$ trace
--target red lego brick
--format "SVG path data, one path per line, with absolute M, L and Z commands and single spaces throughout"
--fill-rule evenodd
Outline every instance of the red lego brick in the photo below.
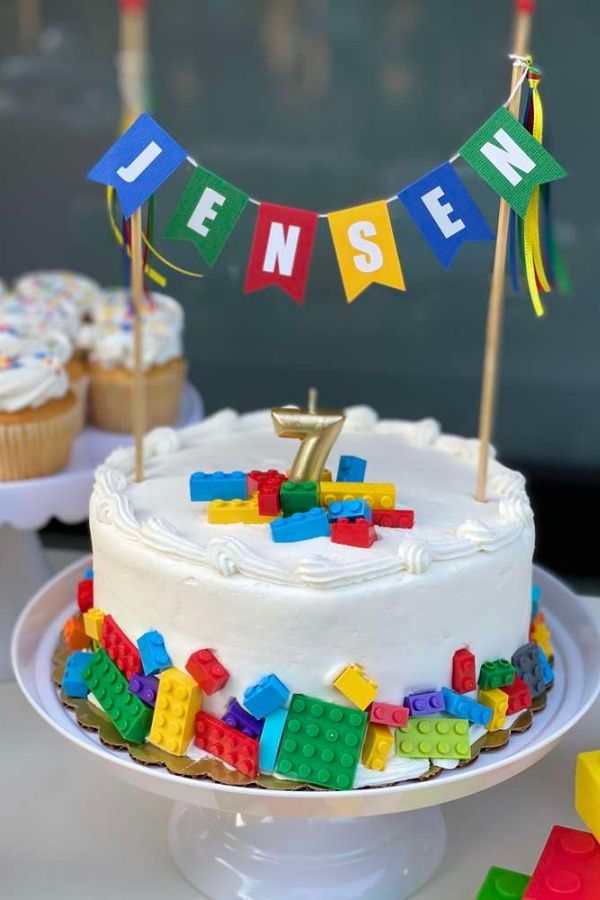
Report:
M 597 900 L 600 895 L 600 846 L 591 833 L 555 825 L 551 831 L 528 886 L 523 896 L 523 900 L 561 900 L 561 898 L 577 898 L 577 900 Z
M 93 583 L 93 579 L 84 579 L 78 583 L 77 590 L 77 601 L 80 610 L 83 614 L 93 607 L 94 603 Z
M 219 661 L 211 649 L 206 648 L 198 650 L 191 654 L 186 664 L 186 668 L 189 673 L 199 685 L 205 694 L 211 695 L 223 688 L 229 678 L 229 672 Z
M 414 510 L 406 510 L 394 509 L 390 510 L 382 509 L 372 509 L 372 520 L 375 525 L 386 527 L 411 529 L 414 525 Z
M 287 476 L 274 469 L 263 471 L 253 470 L 247 474 L 247 490 L 249 496 L 259 490 L 261 484 L 265 481 L 276 483 L 280 485 L 287 480 Z
M 459 693 L 466 693 L 475 690 L 477 686 L 475 659 L 474 654 L 465 647 L 456 651 L 453 657 L 452 666 L 452 686 L 453 690 Z
M 372 523 L 363 518 L 352 520 L 341 518 L 331 523 L 331 542 L 358 547 L 367 548 L 371 546 L 377 538 L 375 530 Z
M 275 516 L 279 516 L 281 512 L 280 493 L 281 483 L 277 480 L 264 479 L 259 485 L 258 494 L 258 509 L 259 515 Z
M 375 701 L 371 704 L 369 719 L 371 723 L 385 725 L 392 727 L 406 727 L 408 723 L 409 709 L 406 707 Z
M 513 684 L 504 686 L 500 689 L 507 695 L 509 699 L 507 711 L 507 715 L 512 715 L 523 710 L 530 709 L 532 705 L 532 695 L 530 690 L 526 683 L 516 674 Z
M 114 620 L 111 615 L 105 615 L 103 622 L 100 644 L 129 681 L 134 675 L 142 673 L 142 663 L 138 648 L 127 637 Z
M 221 720 L 200 710 L 196 715 L 195 726 L 195 745 L 210 753 L 249 777 L 255 778 L 258 774 L 259 741 L 244 734 L 228 725 Z

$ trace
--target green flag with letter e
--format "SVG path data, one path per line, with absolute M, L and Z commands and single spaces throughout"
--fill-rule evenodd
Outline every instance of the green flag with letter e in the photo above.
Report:
M 537 185 L 563 178 L 567 173 L 548 151 L 543 147 L 511 113 L 502 107 L 485 122 L 461 148 L 459 153 L 465 160 L 521 217 L 525 215 L 533 189 Z
M 248 195 L 210 171 L 198 166 L 194 171 L 181 197 L 177 207 L 164 233 L 164 238 L 188 240 L 193 243 L 208 266 L 212 267 L 216 262 L 226 242 L 248 202 Z

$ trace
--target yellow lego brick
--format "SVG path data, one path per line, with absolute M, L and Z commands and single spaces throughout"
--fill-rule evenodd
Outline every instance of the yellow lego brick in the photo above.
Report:
M 364 499 L 373 509 L 393 509 L 395 504 L 395 486 L 391 483 L 371 483 L 333 482 L 321 481 L 319 484 L 321 505 L 327 507 L 334 502 L 343 500 Z
M 98 608 L 93 607 L 83 614 L 83 620 L 85 633 L 94 641 L 99 642 L 101 637 L 103 620 L 105 615 L 104 611 Z
M 238 523 L 251 524 L 258 524 L 269 523 L 277 517 L 260 515 L 258 511 L 258 500 L 257 495 L 252 495 L 248 500 L 237 499 L 231 500 L 213 500 L 208 503 L 208 522 L 212 524 L 234 524 Z
M 531 640 L 535 641 L 542 649 L 549 659 L 554 656 L 554 652 L 551 640 L 551 633 L 548 627 L 544 621 L 538 621 L 533 624 L 531 631 Z
M 391 729 L 384 725 L 373 724 L 369 724 L 367 728 L 361 756 L 362 762 L 366 767 L 374 770 L 381 771 L 385 769 L 387 760 L 394 742 L 394 738 Z
M 487 731 L 493 731 L 501 729 L 505 722 L 508 705 L 508 696 L 501 689 L 493 688 L 495 689 L 481 690 L 478 691 L 478 701 L 492 710 L 493 714 L 491 719 L 487 727 Z
M 202 692 L 193 679 L 175 668 L 168 668 L 161 673 L 154 714 L 150 731 L 147 741 L 174 755 L 181 755 L 185 753 L 194 735 L 194 725 L 196 713 L 200 710 L 202 702 Z
M 375 698 L 379 687 L 377 683 L 369 679 L 365 676 L 363 667 L 357 664 L 353 664 L 345 668 L 333 682 L 333 686 L 337 688 L 344 696 L 363 711 Z
M 576 763 L 575 784 L 575 810 L 586 826 L 593 834 L 596 840 L 600 840 L 600 750 L 596 750 L 578 754 Z

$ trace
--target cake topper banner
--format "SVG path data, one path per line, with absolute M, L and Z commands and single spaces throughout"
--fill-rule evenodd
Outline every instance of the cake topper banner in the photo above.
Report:
M 512 64 L 522 67 L 522 74 L 507 103 L 492 115 L 452 158 L 391 197 L 340 211 L 317 213 L 260 202 L 197 163 L 148 115 L 143 113 L 88 173 L 88 178 L 115 188 L 125 217 L 129 218 L 174 172 L 186 158 L 195 169 L 166 228 L 164 238 L 191 241 L 208 266 L 214 266 L 248 202 L 259 207 L 244 285 L 246 294 L 276 284 L 300 304 L 304 299 L 318 219 L 327 217 L 347 302 L 351 302 L 373 282 L 405 291 L 405 283 L 387 205 L 399 199 L 444 268 L 448 268 L 463 243 L 492 240 L 494 236 L 451 164 L 461 156 L 529 225 L 525 232 L 532 236 L 537 228 L 539 186 L 563 177 L 567 173 L 536 138 L 542 131 L 531 133 L 505 108 L 532 68 L 530 60 L 517 56 Z M 534 271 L 542 271 L 539 246 L 530 238 L 526 252 L 530 293 Z M 145 245 L 160 261 L 178 271 L 186 272 L 163 258 L 148 240 Z

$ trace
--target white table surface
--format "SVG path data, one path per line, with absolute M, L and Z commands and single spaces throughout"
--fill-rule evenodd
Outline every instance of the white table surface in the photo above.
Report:
M 164 896 L 172 900 L 197 900 L 201 896 L 185 882 L 169 858 L 165 839 L 170 802 L 106 776 L 94 762 L 72 748 L 40 719 L 25 701 L 14 682 L 0 684 L 0 895 L 8 900 L 55 900 L 104 900 L 108 897 L 142 900 Z M 552 824 L 583 827 L 572 805 L 574 763 L 577 752 L 600 748 L 600 701 L 543 761 L 513 780 L 443 807 L 448 829 L 448 850 L 437 876 L 414 896 L 419 900 L 472 900 L 491 864 L 531 873 Z M 72 561 L 79 553 L 52 553 L 52 561 L 57 568 Z M 590 609 L 600 623 L 600 598 L 590 598 Z

